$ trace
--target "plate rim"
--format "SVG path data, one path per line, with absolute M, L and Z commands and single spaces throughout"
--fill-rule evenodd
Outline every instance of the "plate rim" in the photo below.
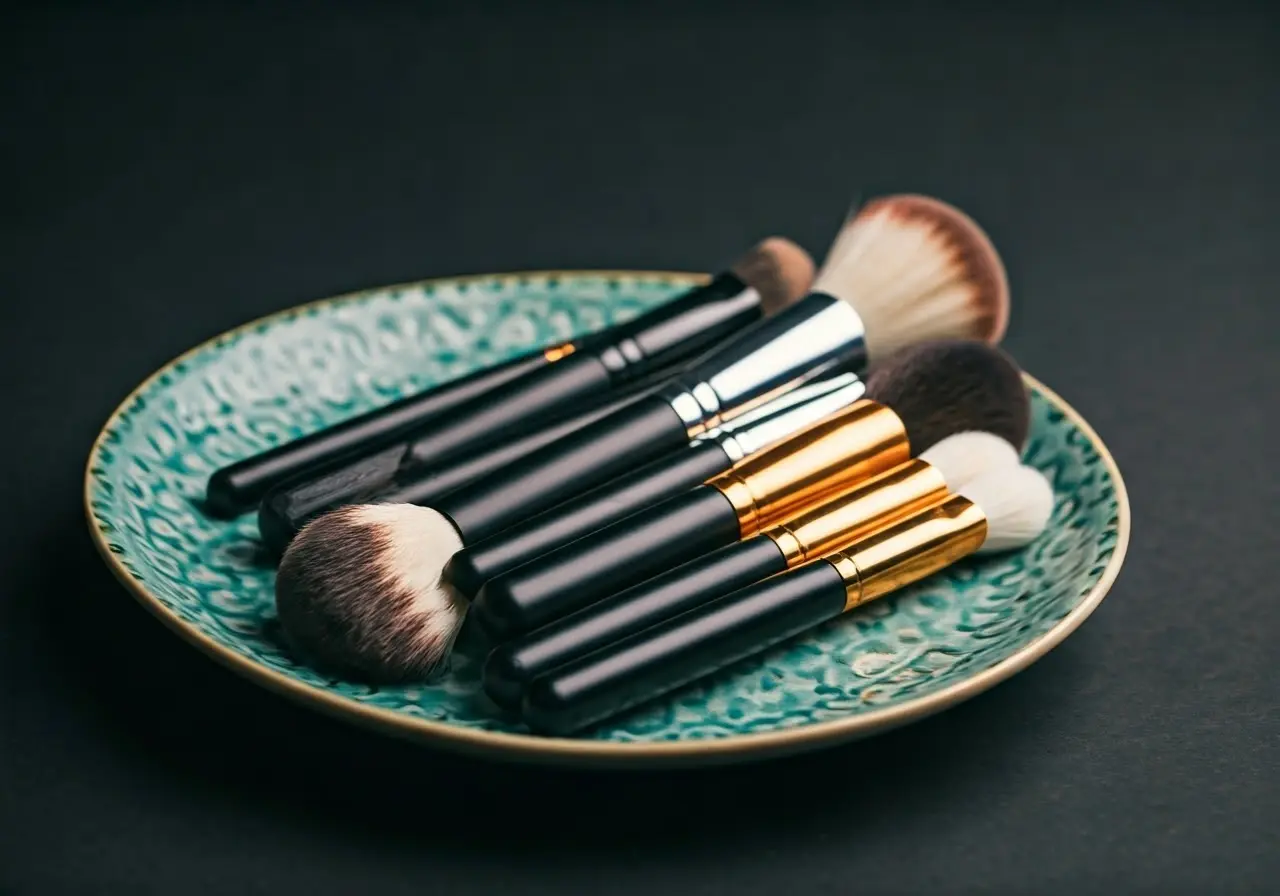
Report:
M 1024 371 L 1023 379 L 1067 417 L 1088 439 L 1111 476 L 1117 507 L 1117 542 L 1106 566 L 1087 596 L 1054 626 L 993 666 L 939 691 L 896 705 L 852 716 L 774 731 L 731 735 L 707 740 L 613 742 L 469 728 L 366 704 L 295 679 L 224 646 L 172 611 L 125 567 L 110 548 L 92 506 L 93 471 L 105 440 L 121 418 L 154 382 L 191 357 L 249 331 L 314 310 L 350 303 L 376 294 L 431 286 L 438 289 L 473 282 L 503 282 L 529 279 L 624 278 L 670 281 L 691 286 L 709 281 L 710 274 L 688 271 L 632 269 L 540 269 L 433 277 L 345 292 L 275 311 L 229 329 L 199 343 L 159 367 L 136 386 L 112 409 L 93 440 L 83 472 L 83 502 L 92 541 L 104 563 L 134 599 L 186 642 L 221 665 L 276 694 L 324 714 L 389 735 L 474 756 L 529 763 L 620 768 L 647 768 L 759 760 L 842 743 L 896 728 L 937 713 L 980 694 L 1020 672 L 1058 646 L 1093 613 L 1115 583 L 1127 553 L 1131 523 L 1129 498 L 1121 473 L 1108 448 L 1083 416 L 1057 393 Z

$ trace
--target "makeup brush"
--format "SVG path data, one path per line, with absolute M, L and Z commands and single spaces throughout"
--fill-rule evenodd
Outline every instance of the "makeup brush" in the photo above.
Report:
M 904 348 L 879 367 L 868 380 L 865 398 L 700 486 L 666 500 L 536 558 L 486 583 L 476 595 L 468 614 L 483 633 L 495 644 L 528 632 L 701 555 L 754 534 L 870 477 L 900 464 L 954 433 L 973 429 L 994 434 L 1021 449 L 1029 424 L 1029 396 L 1018 366 L 1000 350 L 979 341 L 949 340 Z
M 655 394 L 563 438 L 499 472 L 458 489 L 426 508 L 399 507 L 400 517 L 381 510 L 366 519 L 358 510 L 319 517 L 299 534 L 282 561 L 276 592 L 282 620 L 294 619 L 302 642 L 307 631 L 325 631 L 323 654 L 332 651 L 332 659 L 379 679 L 423 676 L 446 656 L 461 623 L 465 602 L 440 582 L 441 569 L 418 561 L 410 581 L 389 577 L 380 563 L 360 583 L 349 578 L 343 552 L 352 550 L 349 539 L 373 539 L 363 552 L 372 557 L 404 556 L 398 540 L 386 551 L 375 549 L 402 537 L 442 564 L 465 543 L 473 544 L 645 464 L 753 410 L 781 394 L 839 370 L 858 373 L 887 356 L 878 349 L 955 336 L 998 341 L 1007 323 L 1009 298 L 1003 266 L 985 234 L 965 214 L 937 200 L 916 196 L 894 196 L 872 202 L 846 222 L 809 295 L 746 330 L 690 365 Z M 379 619 L 400 633 L 405 630 L 399 609 L 424 622 L 405 645 L 406 656 L 384 656 L 383 651 L 396 643 L 379 626 Z M 330 562 L 338 576 L 325 573 Z
M 363 455 L 377 453 L 415 432 L 419 438 L 416 455 L 435 461 L 554 411 L 637 378 L 654 369 L 696 357 L 752 322 L 781 310 L 804 295 L 812 282 L 813 262 L 805 251 L 789 240 L 775 237 L 762 241 L 711 282 L 687 292 L 627 322 L 481 370 L 224 467 L 210 476 L 205 503 L 210 513 L 228 518 L 253 508 L 270 489 L 300 477 L 317 475 Z
M 679 494 L 731 469 L 735 465 L 862 398 L 867 387 L 855 374 L 843 373 L 796 388 L 733 421 L 694 439 L 690 444 L 520 523 L 454 554 L 444 570 L 444 581 L 461 597 L 471 600 L 485 582 L 571 541 L 580 538 L 675 494 Z M 413 500 L 408 503 L 423 504 L 428 502 Z
M 535 677 L 723 595 L 845 547 L 877 529 L 936 503 L 986 471 L 1018 467 L 1018 450 L 1001 437 L 981 431 L 968 431 L 952 435 L 905 463 L 868 480 L 758 534 L 717 549 L 496 647 L 487 657 L 483 670 L 484 689 L 493 701 L 506 709 L 518 709 L 528 682 Z
M 608 393 L 604 402 L 587 402 L 582 410 L 555 418 L 548 425 L 517 433 L 514 437 L 493 442 L 441 463 L 418 462 L 415 441 L 407 441 L 366 458 L 351 467 L 341 467 L 316 478 L 296 484 L 287 483 L 268 492 L 259 508 L 258 527 L 263 544 L 273 556 L 279 557 L 303 525 L 323 513 L 348 504 L 377 503 L 427 504 L 474 480 L 491 473 L 615 411 L 655 388 L 656 382 L 647 380 Z
M 523 703 L 523 720 L 537 733 L 566 736 L 669 692 L 941 570 L 967 555 L 1019 548 L 1041 534 L 1054 508 L 1053 490 L 1043 475 L 1028 466 L 986 472 L 934 506 L 873 532 L 848 547 L 722 597 L 571 662 L 531 681 Z
M 391 578 L 408 554 L 375 550 L 363 541 L 372 537 L 378 546 L 391 547 L 402 537 L 413 541 L 415 525 L 435 519 L 435 511 L 400 503 L 421 501 L 436 483 L 436 476 L 427 476 L 426 482 L 377 496 L 377 502 L 349 506 L 350 513 L 335 516 L 332 510 L 305 524 L 284 553 L 277 576 L 277 607 L 282 626 L 297 652 L 314 665 L 350 676 L 395 681 L 424 676 L 447 654 L 466 607 L 451 588 L 439 581 L 439 566 L 461 542 L 442 540 L 439 554 L 427 553 L 415 558 L 403 583 Z M 684 448 L 674 463 L 662 458 L 625 479 L 600 489 L 583 513 L 561 516 L 555 532 L 590 531 L 592 522 L 620 517 L 654 500 L 652 496 L 690 488 L 714 473 L 707 460 L 718 456 L 744 457 L 783 439 L 861 398 L 866 386 L 853 374 L 844 373 L 817 380 L 791 391 Z M 427 627 L 415 637 L 411 626 L 416 619 Z M 485 466 L 500 449 L 476 459 Z M 451 478 L 453 467 L 446 467 L 441 478 Z M 396 617 L 400 612 L 413 616 L 408 621 Z M 374 508 L 367 514 L 360 512 L 363 505 Z

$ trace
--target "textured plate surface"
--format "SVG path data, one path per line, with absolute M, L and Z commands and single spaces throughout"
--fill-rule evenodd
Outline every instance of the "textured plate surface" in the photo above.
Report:
M 90 454 L 84 493 L 91 531 L 107 563 L 139 601 L 191 643 L 255 681 L 320 709 L 412 738 L 509 758 L 614 765 L 727 761 L 801 750 L 894 727 L 972 696 L 1025 667 L 1065 638 L 1099 604 L 1119 570 L 1128 538 L 1128 506 L 1120 476 L 1104 446 L 1073 409 L 1033 379 L 1033 429 L 1026 459 L 1050 475 L 1058 497 L 1050 529 L 1027 549 L 1011 555 L 967 562 L 582 737 L 569 739 L 538 738 L 493 713 L 478 691 L 478 660 L 462 649 L 442 681 L 411 687 L 375 688 L 329 679 L 293 662 L 278 640 L 273 607 L 273 572 L 258 559 L 254 516 L 224 523 L 203 516 L 199 504 L 208 475 L 221 465 L 477 367 L 633 315 L 704 278 L 695 275 L 657 272 L 539 272 L 446 279 L 379 289 L 314 303 L 237 329 L 191 350 L 150 377 L 111 415 Z

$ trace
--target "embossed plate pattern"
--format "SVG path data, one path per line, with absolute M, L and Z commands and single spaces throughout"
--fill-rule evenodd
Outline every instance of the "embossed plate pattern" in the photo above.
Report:
M 221 465 L 445 379 L 547 343 L 627 318 L 704 278 L 698 275 L 656 272 L 539 272 L 445 279 L 376 289 L 314 303 L 246 325 L 193 349 L 149 378 L 112 414 L 92 449 L 86 472 L 85 497 L 90 528 L 107 563 L 136 598 L 188 641 L 249 678 L 308 705 L 397 734 L 505 758 L 618 765 L 728 761 L 806 749 L 891 728 L 970 697 L 1030 664 L 1069 634 L 1101 600 L 1120 569 L 1128 537 L 1128 506 L 1121 478 L 1105 447 L 1073 409 L 1032 378 L 1034 419 L 1027 460 L 1052 476 L 1058 500 L 1049 530 L 1026 550 L 1007 556 L 967 562 L 577 739 L 538 738 L 491 711 L 478 691 L 477 658 L 462 649 L 441 681 L 410 687 L 374 688 L 327 678 L 295 663 L 278 643 L 273 615 L 273 571 L 258 560 L 253 515 L 228 523 L 203 516 L 199 504 L 208 474 Z

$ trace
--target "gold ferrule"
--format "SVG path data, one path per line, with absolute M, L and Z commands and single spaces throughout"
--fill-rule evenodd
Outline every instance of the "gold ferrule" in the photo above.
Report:
M 927 509 L 878 530 L 846 548 L 822 558 L 834 566 L 843 578 L 846 590 L 845 611 L 885 595 L 937 572 L 980 548 L 986 539 L 987 522 L 981 508 L 959 495 L 949 497 Z
M 784 522 L 766 529 L 762 534 L 774 540 L 784 555 L 789 568 L 851 545 L 876 530 L 940 502 L 947 496 L 947 485 L 941 473 L 931 465 L 918 459 L 911 460 L 856 485 Z
M 736 510 L 742 538 L 754 535 L 769 526 L 792 517 L 830 496 L 911 459 L 907 436 L 901 420 L 890 408 L 865 398 L 813 424 L 784 441 L 742 462 L 731 470 L 707 482 L 724 493 Z
M 547 361 L 553 363 L 560 360 L 565 357 L 572 354 L 576 351 L 576 345 L 572 342 L 566 342 L 566 343 L 544 349 L 542 353 Z

